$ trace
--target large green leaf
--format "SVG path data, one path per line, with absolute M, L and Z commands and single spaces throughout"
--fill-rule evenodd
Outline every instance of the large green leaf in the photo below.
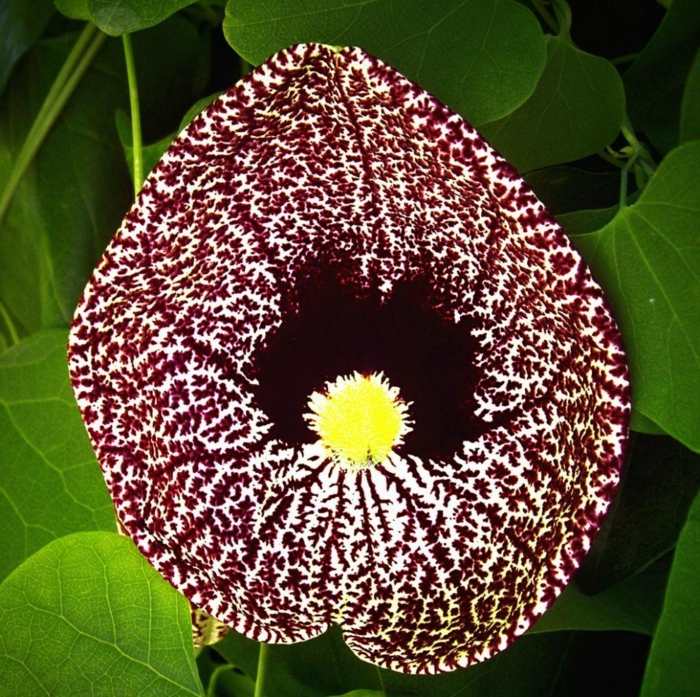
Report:
M 227 5 L 223 31 L 230 45 L 249 62 L 258 64 L 275 52 L 292 44 L 315 41 L 331 44 L 356 45 L 382 58 L 465 116 L 475 125 L 494 120 L 511 112 L 530 96 L 543 69 L 545 57 L 543 36 L 537 21 L 530 11 L 512 0 L 446 0 L 442 2 L 395 3 L 390 0 L 372 0 L 368 2 L 280 0 L 230 0 Z
M 697 659 L 700 654 L 700 604 L 698 600 L 698 580 L 700 576 L 700 494 L 693 503 L 686 523 L 680 537 L 672 566 L 661 615 L 655 632 L 647 665 L 641 697 L 696 697 L 700 683 L 700 664 Z
M 548 37 L 548 56 L 545 69 L 533 94 L 520 108 L 499 121 L 485 125 L 481 130 L 496 148 L 519 170 L 526 171 L 578 159 L 596 152 L 613 141 L 618 133 L 623 119 L 625 99 L 622 82 L 613 65 L 605 59 L 579 50 L 566 37 Z
M 71 18 L 91 21 L 107 34 L 114 36 L 139 31 L 156 25 L 162 22 L 180 9 L 192 4 L 196 0 L 159 0 L 155 2 L 151 0 L 55 0 L 56 7 L 63 14 Z
M 700 457 L 671 439 L 641 435 L 635 437 L 619 494 L 577 577 L 586 590 L 598 591 L 618 582 L 646 567 L 673 549 L 687 515 L 688 509 L 700 485 Z
M 700 320 L 700 238 L 697 227 L 700 214 L 700 179 L 697 174 L 700 163 L 700 142 L 696 141 L 675 149 L 663 161 L 635 204 L 621 209 L 609 223 L 596 232 L 575 237 L 574 242 L 582 251 L 612 303 L 623 332 L 632 373 L 633 396 L 636 409 L 693 450 L 700 451 L 700 399 Z
M 655 146 L 665 153 L 678 143 L 681 101 L 686 79 L 700 42 L 700 4 L 695 0 L 673 0 L 663 21 L 650 41 L 624 75 L 624 79 L 628 101 L 628 112 L 635 127 L 645 132 Z
M 129 108 L 121 42 L 109 41 L 81 82 L 19 186 L 7 215 L 0 223 L 0 258 L 4 260 L 0 277 L 0 297 L 26 333 L 49 327 L 68 326 L 78 297 L 94 265 L 130 203 L 132 192 L 114 122 L 115 110 Z M 201 44 L 196 28 L 180 18 L 174 18 L 159 27 L 137 35 L 134 42 L 145 132 L 174 129 L 178 118 L 192 102 L 197 57 Z M 18 150 L 48 88 L 74 41 L 74 36 L 40 42 L 23 62 L 22 69 L 14 75 L 0 114 L 0 188 L 4 183 Z M 176 113 L 174 123 L 162 115 Z
M 0 355 L 0 538 L 3 544 L 0 559 L 0 580 L 23 560 L 52 539 L 80 530 L 115 530 L 115 521 L 111 503 L 97 462 L 93 454 L 70 387 L 66 362 L 67 334 L 63 331 L 50 331 L 32 337 Z
M 700 139 L 700 50 L 698 50 L 688 76 L 685 86 L 681 108 L 680 141 L 684 142 L 696 139 Z
M 0 5 L 0 29 L 2 36 L 0 43 L 0 95 L 3 91 L 7 80 L 14 65 L 42 34 L 54 10 L 52 0 L 35 0 L 31 2 L 24 0 L 4 0 Z
M 74 697 L 78 695 L 172 697 L 199 696 L 203 694 L 196 671 L 192 648 L 190 616 L 188 602 L 151 568 L 128 539 L 114 533 L 92 532 L 75 534 L 55 540 L 24 562 L 0 586 L 0 669 L 2 694 L 14 697 L 49 695 L 53 697 Z

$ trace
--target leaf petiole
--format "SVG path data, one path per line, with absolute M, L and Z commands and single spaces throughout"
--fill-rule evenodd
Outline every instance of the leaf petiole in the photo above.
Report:
M 16 345 L 21 341 L 15 325 L 9 313 L 5 307 L 4 303 L 0 300 L 0 317 L 2 317 L 3 321 L 7 328 L 12 345 Z
M 264 685 L 266 674 L 268 647 L 266 643 L 260 642 L 260 647 L 256 675 L 254 697 L 264 697 Z
M 133 177 L 134 194 L 137 196 L 142 186 L 144 178 L 143 167 L 143 151 L 138 86 L 131 38 L 129 34 L 124 34 L 122 37 L 126 67 L 129 93 L 132 139 Z
M 0 197 L 0 222 L 4 216 L 21 179 L 60 113 L 107 36 L 92 25 L 87 25 L 73 47 L 47 94 L 21 147 Z

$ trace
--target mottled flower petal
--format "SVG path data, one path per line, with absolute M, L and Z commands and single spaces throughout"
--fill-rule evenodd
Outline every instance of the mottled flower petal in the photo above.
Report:
M 620 337 L 600 289 L 561 229 L 514 170 L 462 119 L 391 68 L 359 49 L 308 44 L 281 51 L 218 99 L 179 136 L 149 178 L 86 288 L 70 336 L 70 366 L 75 393 L 122 523 L 143 553 L 192 603 L 253 639 L 286 643 L 314 637 L 336 622 L 359 657 L 394 670 L 424 674 L 469 665 L 505 648 L 554 602 L 583 557 L 616 489 L 626 439 L 629 410 L 628 375 Z M 331 459 L 304 418 L 311 392 L 352 371 L 383 373 L 411 407 L 412 430 L 381 463 L 353 470 Z

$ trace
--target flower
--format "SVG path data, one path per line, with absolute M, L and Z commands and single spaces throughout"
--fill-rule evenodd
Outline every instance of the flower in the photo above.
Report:
M 411 673 L 446 671 L 484 660 L 507 646 L 550 606 L 578 566 L 616 490 L 630 416 L 628 374 L 618 331 L 599 287 L 563 232 L 517 173 L 461 118 L 388 66 L 359 49 L 307 44 L 279 52 L 217 100 L 178 137 L 148 179 L 85 289 L 70 335 L 70 370 L 76 396 L 120 520 L 143 554 L 190 602 L 257 641 L 288 643 L 315 637 L 337 622 L 355 654 L 380 666 Z

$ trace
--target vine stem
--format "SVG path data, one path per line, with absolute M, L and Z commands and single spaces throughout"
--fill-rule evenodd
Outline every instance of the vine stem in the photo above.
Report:
M 20 342 L 20 338 L 16 327 L 2 301 L 0 299 L 0 314 L 8 331 L 12 345 L 16 345 Z
M 255 684 L 254 697 L 263 697 L 264 693 L 264 685 L 266 673 L 268 650 L 267 644 L 263 642 L 260 642 L 260 648 L 259 652 Z
M 0 222 L 4 216 L 20 181 L 61 111 L 90 65 L 106 36 L 93 25 L 87 25 L 75 43 L 48 92 L 20 149 L 0 198 Z
M 213 671 L 210 678 L 208 687 L 207 692 L 207 697 L 215 697 L 216 693 L 216 688 L 218 681 L 219 677 L 224 673 L 235 668 L 236 667 L 230 664 L 226 664 L 218 667 Z
M 558 24 L 554 16 L 542 0 L 532 0 L 533 5 L 544 21 L 554 33 L 558 33 L 559 29 Z
M 128 33 L 122 36 L 127 75 L 130 106 L 132 140 L 133 168 L 133 183 L 135 197 L 139 192 L 144 181 L 143 166 L 143 151 L 139 101 L 138 86 L 131 37 Z

